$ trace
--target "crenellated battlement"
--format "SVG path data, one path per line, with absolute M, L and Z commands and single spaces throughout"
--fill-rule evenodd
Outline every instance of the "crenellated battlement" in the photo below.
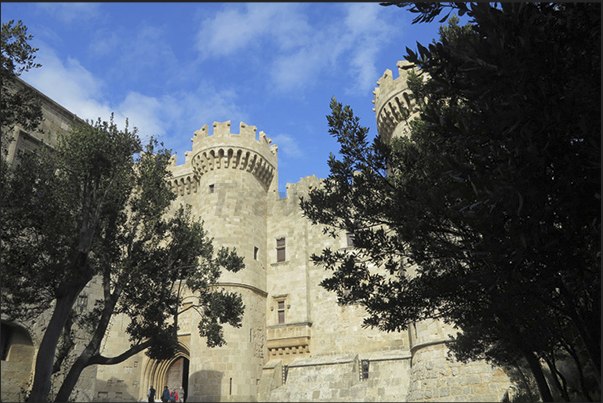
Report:
M 172 156 L 170 168 L 174 177 L 171 182 L 177 194 L 182 195 L 196 192 L 198 183 L 201 176 L 218 169 L 242 170 L 250 173 L 266 186 L 269 186 L 276 172 L 277 166 L 277 146 L 272 144 L 272 140 L 262 131 L 256 136 L 257 127 L 240 122 L 239 133 L 231 133 L 231 121 L 213 123 L 213 134 L 210 135 L 208 125 L 204 125 L 201 129 L 194 131 L 192 151 L 185 152 L 185 162 L 181 165 L 176 164 L 176 155 Z
M 256 136 L 257 126 L 248 125 L 244 122 L 240 122 L 238 134 L 231 132 L 231 121 L 224 122 L 213 122 L 213 135 L 209 135 L 208 125 L 205 125 L 200 129 L 194 132 L 194 136 L 191 140 L 193 144 L 192 150 L 192 154 L 195 154 L 203 148 L 206 148 L 209 143 L 213 144 L 221 142 L 228 143 L 232 140 L 236 143 L 240 143 L 254 148 L 258 145 L 263 147 L 266 151 L 276 156 L 278 147 L 275 145 L 271 145 L 272 141 L 263 131 L 260 131 L 259 138 Z
M 301 196 L 307 197 L 310 191 L 313 189 L 319 188 L 322 185 L 323 179 L 320 179 L 313 174 L 312 176 L 301 177 L 299 181 L 295 183 L 286 183 L 286 196 L 279 198 L 282 200 L 290 201 L 297 205 Z
M 381 136 L 388 141 L 397 136 L 407 134 L 407 128 L 403 127 L 399 127 L 399 123 L 404 123 L 410 115 L 417 112 L 415 102 L 411 98 L 407 83 L 408 75 L 408 70 L 403 67 L 413 65 L 406 61 L 399 61 L 397 64 L 399 77 L 394 79 L 392 71 L 388 69 L 384 72 L 383 76 L 377 81 L 377 86 L 373 92 L 375 100 L 371 101 L 376 105 L 373 109 L 376 113 L 378 131 Z

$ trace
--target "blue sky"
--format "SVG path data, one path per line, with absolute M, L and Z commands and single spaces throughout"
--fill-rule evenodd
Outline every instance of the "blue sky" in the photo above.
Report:
M 184 152 L 190 150 L 193 133 L 204 125 L 230 120 L 235 133 L 241 120 L 263 132 L 279 147 L 279 191 L 303 177 L 314 174 L 320 178 L 328 176 L 328 155 L 338 151 L 338 145 L 328 133 L 327 118 L 331 96 L 351 107 L 373 136 L 377 132 L 372 100 L 376 82 L 388 68 L 397 76 L 396 62 L 403 59 L 406 46 L 416 51 L 416 42 L 426 45 L 438 36 L 439 22 L 412 25 L 413 14 L 405 9 L 381 6 L 377 3 L 13 3 L 1 2 L 1 21 L 22 20 L 34 38 L 30 43 L 39 49 L 36 60 L 42 67 L 23 74 L 21 78 L 82 118 L 107 120 L 113 111 L 117 125 L 123 127 L 127 116 L 131 127 L 137 127 L 142 138 L 155 136 L 178 155 L 178 164 L 184 163 Z

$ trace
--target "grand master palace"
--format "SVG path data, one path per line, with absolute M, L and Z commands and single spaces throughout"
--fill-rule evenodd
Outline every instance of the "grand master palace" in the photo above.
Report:
M 187 401 L 500 401 L 511 384 L 505 372 L 484 362 L 462 364 L 448 359 L 445 341 L 454 330 L 437 321 L 413 323 L 406 332 L 390 333 L 361 327 L 364 311 L 361 305 L 338 305 L 336 296 L 318 285 L 327 275 L 324 269 L 313 264 L 309 258 L 327 247 L 334 249 L 353 247 L 345 233 L 335 239 L 323 234 L 322 227 L 313 225 L 302 215 L 298 199 L 320 184 L 320 179 L 312 175 L 287 186 L 286 197 L 278 193 L 278 148 L 264 132 L 242 122 L 233 128 L 229 121 L 204 126 L 193 133 L 191 149 L 180 166 L 173 157 L 171 186 L 178 196 L 173 208 L 182 203 L 190 204 L 195 215 L 203 218 L 205 228 L 216 245 L 236 248 L 239 255 L 244 256 L 245 269 L 237 273 L 224 272 L 219 282 L 224 288 L 241 294 L 246 307 L 241 328 L 225 327 L 226 346 L 208 348 L 196 329 L 198 320 L 194 309 L 179 319 L 179 351 L 171 360 L 159 362 L 151 359 L 142 352 L 119 364 L 90 366 L 82 374 L 72 396 L 75 401 L 146 401 L 148 388 L 153 385 L 160 393 L 164 385 L 184 390 Z M 22 400 L 21 388 L 28 388 L 45 321 L 43 317 L 32 323 L 2 322 L 1 399 L 6 402 Z M 398 62 L 398 78 L 388 69 L 377 82 L 374 102 L 379 134 L 387 139 L 405 134 L 406 128 L 400 114 L 400 103 L 407 88 L 406 73 Z M 68 130 L 75 115 L 39 92 L 45 117 L 38 133 L 16 128 L 8 157 L 11 161 L 19 150 L 35 150 L 49 133 Z M 126 333 L 127 317 L 114 317 L 103 345 L 103 356 L 117 356 L 130 346 Z M 82 292 L 74 309 L 90 309 L 101 291 L 94 279 Z M 19 79 L 18 85 L 29 86 Z

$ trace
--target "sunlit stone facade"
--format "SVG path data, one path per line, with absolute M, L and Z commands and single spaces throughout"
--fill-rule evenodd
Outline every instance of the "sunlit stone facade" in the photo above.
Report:
M 224 288 L 241 293 L 246 308 L 241 329 L 225 328 L 226 346 L 209 349 L 198 333 L 196 313 L 192 310 L 179 320 L 179 350 L 172 360 L 157 363 L 141 353 L 119 364 L 88 368 L 77 385 L 77 401 L 143 401 L 151 384 L 161 393 L 164 385 L 185 390 L 188 401 L 499 401 L 509 386 L 508 377 L 500 370 L 482 362 L 463 365 L 448 360 L 444 342 L 453 332 L 442 323 L 431 321 L 413 324 L 405 333 L 387 333 L 361 327 L 364 311 L 360 305 L 338 305 L 335 296 L 318 285 L 329 274 L 309 260 L 327 247 L 332 249 L 349 248 L 346 233 L 335 239 L 323 234 L 322 227 L 313 225 L 303 217 L 299 205 L 299 198 L 321 183 L 315 176 L 302 178 L 299 182 L 286 185 L 286 195 L 282 198 L 278 191 L 278 149 L 264 133 L 242 122 L 235 130 L 228 121 L 203 127 L 193 134 L 191 149 L 180 166 L 173 158 L 171 186 L 178 196 L 172 208 L 182 203 L 191 204 L 193 213 L 204 220 L 204 226 L 216 245 L 235 247 L 247 267 L 238 273 L 224 273 L 220 283 Z M 45 318 L 25 324 L 3 323 L 2 400 L 18 400 L 20 387 L 27 387 Z M 405 72 L 399 63 L 400 77 L 394 78 L 390 69 L 381 77 L 375 90 L 375 109 L 379 133 L 386 138 L 407 134 L 406 123 L 400 111 L 407 91 Z M 128 349 L 127 317 L 115 317 L 103 345 L 103 356 L 115 356 Z M 73 120 L 73 115 L 42 95 L 46 128 L 51 132 L 67 129 Z M 44 138 L 20 130 L 11 155 L 31 138 Z M 98 290 L 99 284 L 92 283 L 84 291 L 89 308 Z

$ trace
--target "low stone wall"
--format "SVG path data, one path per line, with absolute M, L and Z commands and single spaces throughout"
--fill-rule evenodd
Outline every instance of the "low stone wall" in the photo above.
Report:
M 408 390 L 410 363 L 410 355 L 406 352 L 390 352 L 386 353 L 375 353 L 364 356 L 350 354 L 314 357 L 295 360 L 288 368 L 286 383 L 266 394 L 266 401 L 315 401 L 328 402 L 332 401 L 343 402 L 374 401 L 404 401 Z M 265 368 L 267 377 L 272 377 L 276 375 L 273 371 L 280 366 L 273 362 L 270 368 Z M 362 379 L 362 360 L 368 360 L 368 377 Z

